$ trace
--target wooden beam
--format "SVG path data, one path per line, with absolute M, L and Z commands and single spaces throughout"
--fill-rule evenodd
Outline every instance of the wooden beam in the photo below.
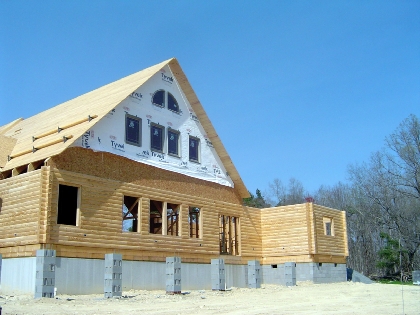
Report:
M 90 114 L 88 117 L 71 123 L 60 127 L 57 127 L 57 129 L 51 130 L 42 134 L 35 136 L 32 137 L 33 142 L 34 142 L 39 139 L 53 134 L 61 132 L 61 131 L 80 124 L 85 122 L 89 122 L 93 119 L 97 118 L 99 116 L 97 115 L 90 116 Z

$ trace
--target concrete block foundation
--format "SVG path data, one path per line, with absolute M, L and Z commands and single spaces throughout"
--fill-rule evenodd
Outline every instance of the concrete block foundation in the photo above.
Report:
M 106 254 L 105 257 L 104 280 L 104 298 L 121 297 L 122 295 L 122 273 L 123 275 L 122 268 L 122 254 L 111 253 L 113 254 Z
M 211 284 L 212 290 L 217 290 L 222 291 L 226 290 L 225 264 L 224 259 L 212 259 L 211 262 Z
M 296 263 L 296 281 L 310 281 L 314 283 L 324 283 L 345 282 L 347 279 L 347 272 L 345 264 L 326 263 Z M 263 283 L 268 284 L 273 284 L 286 285 L 285 272 L 285 264 L 275 264 L 271 265 L 262 265 Z
M 55 280 L 55 286 L 58 294 L 104 294 L 104 279 L 105 259 L 91 259 L 56 257 Z M 122 291 L 129 290 L 166 290 L 166 262 L 128 261 L 124 260 L 122 268 Z M 1 293 L 13 295 L 20 294 L 34 294 L 36 269 L 36 257 L 23 257 L 2 259 Z M 346 264 L 322 263 L 296 263 L 296 281 L 311 281 L 315 283 L 326 283 L 346 281 Z M 212 274 L 210 260 L 208 264 L 190 263 L 182 263 L 181 274 L 183 290 L 212 290 Z M 248 288 L 248 265 L 235 265 L 225 264 L 225 280 L 227 289 L 233 287 Z M 270 284 L 285 285 L 285 276 L 284 264 L 260 265 L 260 284 Z
M 296 263 L 294 262 L 286 262 L 284 265 L 284 285 L 289 286 L 295 286 L 296 284 Z
M 167 257 L 166 260 L 166 293 L 171 294 L 180 294 L 181 292 L 181 258 L 179 257 Z
M 260 288 L 261 286 L 261 268 L 260 264 L 258 260 L 254 260 L 252 261 L 248 261 L 248 288 Z
M 35 285 L 35 289 L 34 298 L 40 298 L 44 297 L 53 298 L 54 296 L 55 280 L 56 258 L 56 254 L 55 250 L 46 250 L 42 249 L 36 251 L 36 262 Z

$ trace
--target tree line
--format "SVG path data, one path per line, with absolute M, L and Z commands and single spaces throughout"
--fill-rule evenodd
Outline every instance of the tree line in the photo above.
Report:
M 250 198 L 244 199 L 244 205 L 260 208 L 295 204 L 311 201 L 324 206 L 346 211 L 349 251 L 348 266 L 366 275 L 391 275 L 420 269 L 420 121 L 415 115 L 411 115 L 402 121 L 393 133 L 385 138 L 385 146 L 379 151 L 372 153 L 369 160 L 358 164 L 348 165 L 348 179 L 347 183 L 339 182 L 332 186 L 322 186 L 310 195 L 299 180 L 292 178 L 285 184 L 279 179 L 274 179 L 263 194 L 259 189 Z

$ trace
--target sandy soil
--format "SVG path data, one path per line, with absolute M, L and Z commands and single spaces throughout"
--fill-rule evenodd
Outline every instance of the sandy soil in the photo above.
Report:
M 260 289 L 233 288 L 228 291 L 222 292 L 206 290 L 184 292 L 180 295 L 168 295 L 163 291 L 129 291 L 123 292 L 124 297 L 119 299 L 104 299 L 102 295 L 85 295 L 81 296 L 59 295 L 54 299 L 43 298 L 39 300 L 27 295 L 17 296 L 9 296 L 0 294 L 0 305 L 3 309 L 2 314 L 85 314 L 89 315 L 97 314 L 191 314 L 325 314 L 403 314 L 403 306 L 405 314 L 420 314 L 420 286 L 403 286 L 397 285 L 349 283 L 323 284 L 301 283 L 294 287 L 288 287 L 272 285 L 265 285 Z

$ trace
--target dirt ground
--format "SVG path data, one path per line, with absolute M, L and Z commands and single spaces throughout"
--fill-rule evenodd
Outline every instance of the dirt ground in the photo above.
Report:
M 0 305 L 2 309 L 2 315 L 9 314 L 84 314 L 89 315 L 100 314 L 187 314 L 288 314 L 403 314 L 404 307 L 404 314 L 420 314 L 420 286 L 405 286 L 385 284 L 365 284 L 348 282 L 331 284 L 315 284 L 303 282 L 293 287 L 288 287 L 272 285 L 264 285 L 259 289 L 233 288 L 224 292 L 213 291 L 209 290 L 183 291 L 181 295 L 168 295 L 163 291 L 129 291 L 123 292 L 123 298 L 117 299 L 104 299 L 103 295 L 81 295 L 77 296 L 59 295 L 54 299 L 43 298 L 35 299 L 30 295 L 11 296 L 0 294 Z

